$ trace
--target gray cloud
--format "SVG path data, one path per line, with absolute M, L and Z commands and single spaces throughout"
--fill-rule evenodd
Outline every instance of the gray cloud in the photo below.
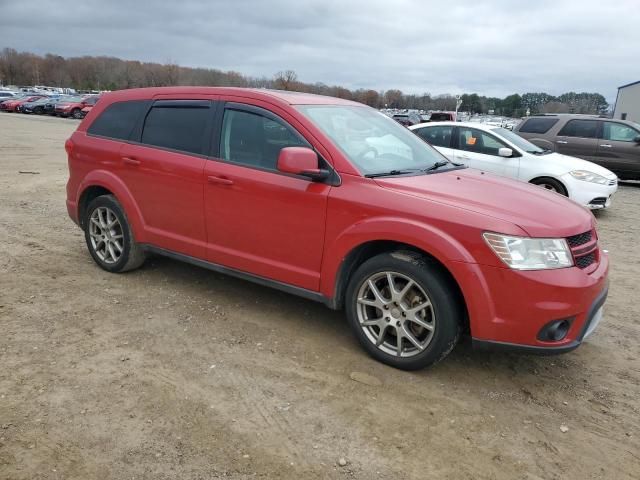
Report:
M 569 91 L 598 91 L 613 101 L 617 86 L 640 79 L 637 57 L 640 41 L 638 0 L 620 0 L 605 3 L 600 0 L 549 0 L 527 1 L 509 0 L 465 1 L 359 0 L 349 1 L 237 0 L 233 1 L 183 0 L 179 2 L 79 0 L 53 3 L 45 0 L 0 0 L 0 45 L 27 51 L 65 55 L 105 55 L 159 62 L 172 61 L 182 65 L 235 70 L 251 76 L 272 76 L 277 70 L 294 69 L 302 81 L 344 85 L 350 88 L 399 89 L 412 93 L 446 93 L 477 92 L 481 94 L 501 96 L 515 92 L 540 91 L 557 94 Z

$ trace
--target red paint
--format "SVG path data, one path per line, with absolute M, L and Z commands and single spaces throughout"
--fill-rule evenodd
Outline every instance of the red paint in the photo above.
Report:
M 335 295 L 340 266 L 350 251 L 367 242 L 383 240 L 399 242 L 414 246 L 439 260 L 455 279 L 464 296 L 473 338 L 528 345 L 548 346 L 535 338 L 540 328 L 550 320 L 576 316 L 567 337 L 555 347 L 575 340 L 593 301 L 606 286 L 609 260 L 598 245 L 597 263 L 585 271 L 578 268 L 523 272 L 507 268 L 483 241 L 482 233 L 488 231 L 519 236 L 544 237 L 567 237 L 595 229 L 595 221 L 590 212 L 568 200 L 524 183 L 490 176 L 470 169 L 430 175 L 372 179 L 361 176 L 345 155 L 314 124 L 295 109 L 294 104 L 356 104 L 329 97 L 246 89 L 195 87 L 174 87 L 130 90 L 105 94 L 71 137 L 72 145 L 68 145 L 70 177 L 67 187 L 67 205 L 70 216 L 78 222 L 80 199 L 86 188 L 98 185 L 113 192 L 125 209 L 137 241 L 195 257 L 280 282 L 318 292 L 330 299 Z M 236 102 L 261 107 L 279 116 L 300 133 L 339 173 L 342 184 L 334 186 L 295 175 L 255 169 L 202 156 L 196 156 L 86 135 L 87 127 L 113 101 L 174 98 Z M 293 156 L 282 158 L 284 172 L 292 172 L 307 161 Z

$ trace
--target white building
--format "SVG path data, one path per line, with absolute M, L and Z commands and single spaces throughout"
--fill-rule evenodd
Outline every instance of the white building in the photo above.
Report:
M 619 87 L 614 110 L 614 118 L 617 119 L 629 120 L 640 123 L 640 81 L 636 81 Z

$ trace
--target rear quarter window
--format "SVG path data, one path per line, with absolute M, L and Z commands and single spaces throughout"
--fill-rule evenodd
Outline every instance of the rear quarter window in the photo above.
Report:
M 519 132 L 526 133 L 534 133 L 543 134 L 547 132 L 558 122 L 558 118 L 530 118 L 524 122 L 522 126 L 518 130 Z
M 141 143 L 153 146 L 197 154 L 203 153 L 205 131 L 211 112 L 208 101 L 193 102 L 189 105 L 179 102 L 166 101 L 156 103 L 147 115 L 142 132 Z
M 123 140 L 127 140 L 135 126 L 140 116 L 147 105 L 147 101 L 139 100 L 141 101 L 133 101 L 117 102 L 110 105 L 96 118 L 88 128 L 87 133 L 91 135 Z

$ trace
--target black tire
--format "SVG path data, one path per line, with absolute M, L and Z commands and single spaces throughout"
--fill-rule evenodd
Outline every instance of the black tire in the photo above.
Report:
M 98 265 L 105 270 L 114 273 L 119 273 L 133 270 L 140 267 L 145 262 L 145 253 L 141 247 L 136 243 L 129 223 L 123 208 L 113 195 L 105 195 L 97 197 L 91 201 L 86 209 L 85 216 L 83 222 L 86 243 L 91 256 Z M 92 216 L 98 208 L 105 208 L 111 211 L 116 217 L 121 227 L 118 233 L 122 234 L 122 251 L 117 261 L 110 263 L 101 258 L 92 242 L 90 225 Z
M 541 178 L 532 179 L 530 183 L 541 187 L 551 191 L 555 191 L 555 192 L 565 196 L 568 196 L 567 190 L 561 182 L 553 178 L 549 177 L 539 177 Z
M 43 114 L 44 112 L 43 108 L 41 107 L 38 107 L 34 108 L 34 109 L 33 113 L 38 114 Z
M 74 118 L 75 119 L 80 119 L 82 114 L 80 109 L 78 108 L 76 108 L 71 111 L 70 116 Z
M 446 357 L 456 345 L 460 337 L 464 316 L 464 305 L 456 285 L 437 263 L 416 252 L 410 251 L 396 251 L 375 256 L 363 263 L 352 276 L 347 287 L 345 302 L 347 319 L 355 335 L 362 346 L 373 358 L 393 367 L 405 370 L 414 370 L 433 365 Z M 432 306 L 435 327 L 429 342 L 421 352 L 409 357 L 392 355 L 380 349 L 366 334 L 358 318 L 358 293 L 368 279 L 377 274 L 388 271 L 396 272 L 413 280 L 428 296 Z

